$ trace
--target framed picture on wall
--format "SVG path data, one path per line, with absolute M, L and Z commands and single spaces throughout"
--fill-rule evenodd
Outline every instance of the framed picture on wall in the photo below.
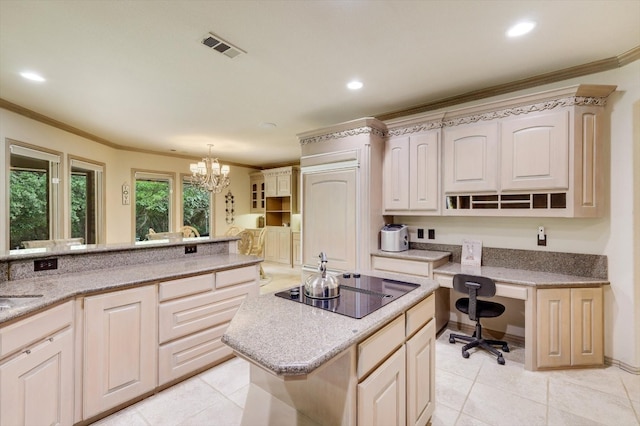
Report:
M 461 265 L 474 266 L 481 266 L 482 246 L 482 242 L 479 240 L 469 240 L 465 239 L 462 244 L 462 248 Z

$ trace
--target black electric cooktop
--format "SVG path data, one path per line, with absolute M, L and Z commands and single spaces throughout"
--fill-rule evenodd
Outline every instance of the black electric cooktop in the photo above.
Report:
M 340 288 L 340 296 L 330 299 L 318 299 L 307 297 L 304 293 L 304 285 L 274 294 L 278 297 L 305 304 L 351 317 L 360 319 L 418 287 L 420 285 L 398 281 L 356 274 L 346 273 L 338 277 Z

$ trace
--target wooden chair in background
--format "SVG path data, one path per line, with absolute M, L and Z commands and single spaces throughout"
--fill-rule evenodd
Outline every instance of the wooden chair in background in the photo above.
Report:
M 198 231 L 195 227 L 185 225 L 185 226 L 182 227 L 180 231 L 182 232 L 184 238 L 187 238 L 200 237 L 200 235 Z

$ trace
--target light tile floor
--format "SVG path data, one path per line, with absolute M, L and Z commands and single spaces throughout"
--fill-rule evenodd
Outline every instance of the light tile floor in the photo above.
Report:
M 468 360 L 461 357 L 459 344 L 452 345 L 448 341 L 449 330 L 445 330 L 438 338 L 436 346 L 436 407 L 432 422 L 432 426 L 457 425 L 481 426 L 486 425 L 573 425 L 578 426 L 601 425 L 629 426 L 640 425 L 640 376 L 627 373 L 616 367 L 593 369 L 532 372 L 523 369 L 523 348 L 513 347 L 510 353 L 505 354 L 506 364 L 502 367 L 486 352 L 473 352 Z M 228 426 L 240 424 L 249 385 L 249 367 L 246 361 L 234 358 L 95 423 L 102 426 L 138 425 L 145 426 L 151 425 Z M 270 280 L 261 287 L 262 294 L 292 287 L 301 281 L 299 270 L 267 264 L 265 270 Z

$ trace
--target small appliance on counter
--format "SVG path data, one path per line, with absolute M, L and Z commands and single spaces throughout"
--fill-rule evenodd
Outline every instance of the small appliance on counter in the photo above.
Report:
M 381 251 L 396 252 L 405 251 L 409 249 L 409 241 L 408 228 L 406 225 L 398 224 L 386 224 L 381 230 Z

